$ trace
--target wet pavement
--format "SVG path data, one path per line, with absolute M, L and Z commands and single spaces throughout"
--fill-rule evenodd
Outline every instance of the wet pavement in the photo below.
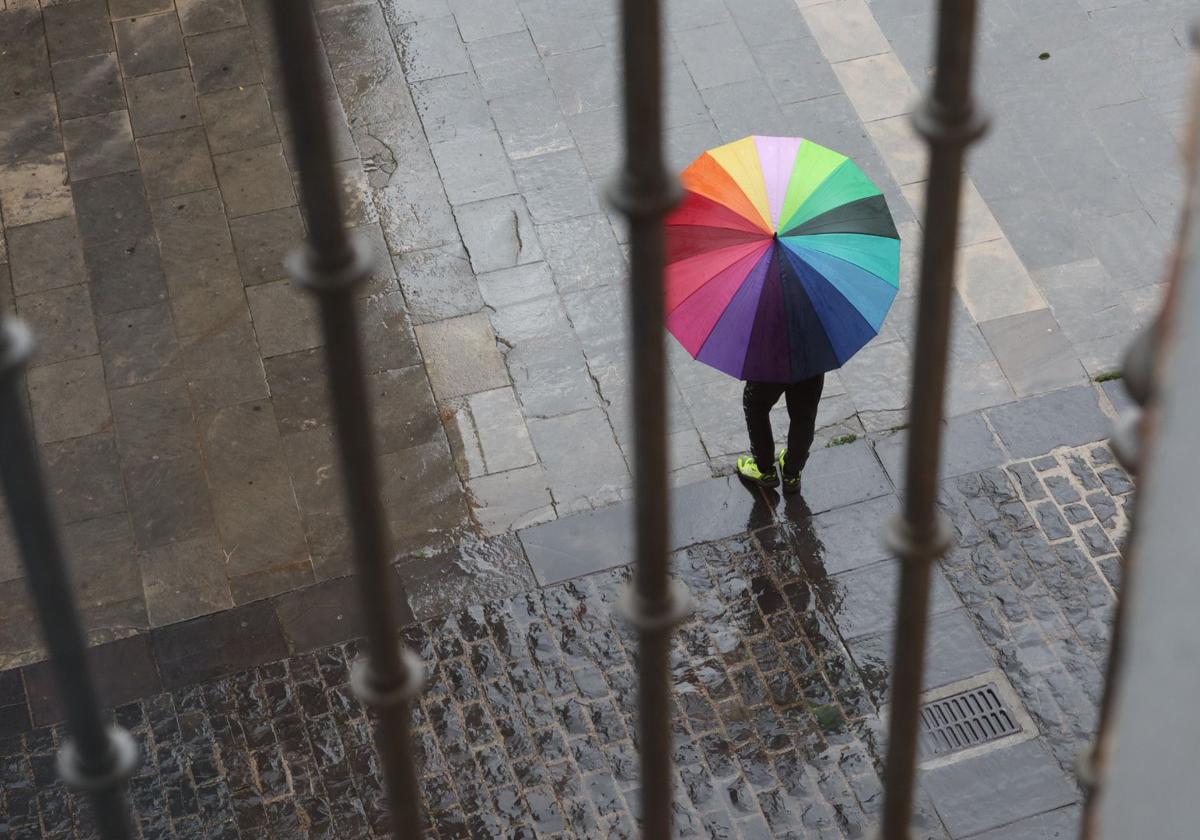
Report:
M 103 643 L 342 578 L 350 571 L 315 311 L 283 274 L 281 256 L 305 233 L 265 0 L 85 0 L 56 4 L 6 0 L 0 27 L 0 306 L 29 320 L 41 341 L 28 376 L 29 408 L 73 564 L 91 642 Z M 395 556 L 419 589 L 439 560 L 533 525 L 629 501 L 631 490 L 624 225 L 601 199 L 620 157 L 615 5 L 607 3 L 340 2 L 316 2 L 327 97 L 350 225 L 376 247 L 379 268 L 360 299 Z M 1182 12 L 1172 0 L 1149 3 L 1134 27 L 1121 7 L 1083 12 L 1072 1 L 1037 10 L 1045 27 L 1022 23 L 1022 3 L 996 0 L 981 19 L 980 95 L 995 111 L 994 130 L 971 163 L 947 407 L 954 417 L 1088 385 L 1088 377 L 1108 370 L 1160 297 L 1157 278 L 1180 184 L 1170 139 L 1181 127 Z M 667 147 L 676 168 L 707 148 L 752 131 L 803 135 L 853 155 L 882 187 L 905 241 L 902 292 L 881 335 L 827 382 L 817 445 L 848 434 L 886 438 L 905 422 L 924 157 L 905 116 L 927 73 L 930 9 L 897 0 L 806 2 L 666 3 Z M 728 473 L 745 444 L 737 383 L 697 363 L 670 342 L 670 482 L 682 487 Z M 18 562 L 8 537 L 0 543 L 0 668 L 42 658 Z M 1076 156 L 1043 129 L 1069 103 Z M 1114 65 L 1128 70 L 1120 85 L 1099 91 L 1087 86 Z M 520 587 L 520 575 L 501 567 L 492 596 Z M 1030 452 L 1068 442 L 1050 427 Z M 1054 206 L 1054 224 L 1030 225 Z
M 29 411 L 51 486 L 103 695 L 149 748 L 135 797 L 145 836 L 373 836 L 382 830 L 378 777 L 363 715 L 345 688 L 345 663 L 360 632 L 315 312 L 284 276 L 280 259 L 305 232 L 265 0 L 0 0 L 0 306 L 30 321 L 41 341 L 28 376 Z M 629 648 L 610 606 L 632 555 L 625 226 L 601 201 L 620 156 L 615 5 L 611 3 L 445 0 L 317 0 L 325 77 L 349 224 L 375 246 L 379 266 L 360 299 L 400 607 L 435 676 L 419 719 L 426 756 L 425 796 L 438 836 L 626 836 L 636 806 Z M 1092 731 L 1130 487 L 1100 444 L 1125 397 L 1119 382 L 1095 383 L 1154 309 L 1181 184 L 1171 139 L 1182 130 L 1183 5 L 1172 0 L 1084 11 L 1080 3 L 991 0 L 981 19 L 980 93 L 995 126 L 970 163 L 951 356 L 942 498 L 961 535 L 936 584 L 928 680 L 931 689 L 982 676 L 1009 687 L 1038 733 L 925 771 L 919 837 L 1044 838 L 1076 820 L 1071 762 Z M 681 831 L 697 836 L 863 837 L 878 813 L 879 704 L 885 700 L 894 572 L 876 537 L 901 485 L 924 156 L 906 116 L 927 76 L 932 6 L 897 0 L 686 2 L 667 2 L 667 147 L 672 166 L 745 133 L 801 134 L 852 155 L 883 189 L 905 242 L 902 292 L 880 336 L 828 382 L 802 503 L 757 497 L 726 475 L 745 444 L 739 385 L 672 348 L 668 383 L 673 551 L 702 611 L 680 634 L 675 663 Z M 87 836 L 86 820 L 50 779 L 59 710 L 7 522 L 0 522 L 0 819 L 18 837 Z
M 878 530 L 899 504 L 880 462 L 866 475 L 857 466 L 866 443 L 826 450 L 813 468 L 848 477 L 841 499 L 827 505 L 750 490 L 727 478 L 689 486 L 688 507 L 709 524 L 691 541 L 679 535 L 672 565 L 696 598 L 697 612 L 676 634 L 671 666 L 675 692 L 676 823 L 681 837 L 865 837 L 877 822 L 882 801 L 880 778 L 897 565 L 881 547 Z M 958 543 L 934 579 L 925 688 L 942 694 L 964 685 L 989 682 L 1008 694 L 1023 731 L 975 750 L 924 759 L 913 837 L 1013 839 L 1070 836 L 1079 814 L 1072 762 L 1092 737 L 1132 487 L 1105 444 L 1097 442 L 943 478 L 939 502 L 956 526 Z M 464 608 L 462 592 L 431 589 L 413 600 L 420 616 L 403 634 L 429 666 L 430 680 L 415 718 L 425 805 L 434 837 L 633 837 L 637 804 L 636 709 L 632 635 L 613 610 L 630 568 L 606 548 L 580 548 L 613 534 L 610 522 L 587 515 L 527 529 L 518 540 L 478 551 L 473 562 L 492 566 L 504 555 L 533 566 L 519 593 Z M 357 653 L 352 594 L 335 583 L 186 623 L 94 649 L 105 699 L 141 742 L 147 759 L 132 786 L 141 837 L 377 837 L 388 830 L 368 720 L 349 690 L 347 664 Z M 15 837 L 88 837 L 86 806 L 61 790 L 51 771 L 62 715 L 45 665 L 1 674 L 0 821 Z

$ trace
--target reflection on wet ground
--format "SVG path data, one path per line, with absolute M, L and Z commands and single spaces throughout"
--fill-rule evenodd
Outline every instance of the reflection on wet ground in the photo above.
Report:
M 821 513 L 723 480 L 714 483 L 711 506 L 756 527 L 676 550 L 673 567 L 695 596 L 696 612 L 675 637 L 671 660 L 675 694 L 676 820 L 680 837 L 763 838 L 868 837 L 883 801 L 880 777 L 896 566 L 879 551 L 874 535 L 897 503 L 889 493 Z M 1077 793 L 1070 762 L 1092 734 L 1110 606 L 1117 555 L 1096 553 L 1090 528 L 1119 539 L 1129 487 L 1102 446 L 1084 448 L 944 481 L 942 500 L 961 537 L 936 581 L 925 681 L 931 687 L 1002 671 L 1035 723 L 1040 738 L 923 773 L 914 825 L 914 838 L 966 837 L 1011 824 L 1014 838 L 1037 838 L 1043 826 L 1072 824 Z M 625 564 L 429 617 L 404 634 L 429 666 L 430 680 L 414 719 L 431 837 L 634 837 L 637 800 L 635 646 L 613 608 L 630 570 Z M 347 663 L 357 649 L 349 642 L 122 705 L 115 717 L 134 730 L 148 759 L 133 784 L 133 798 L 144 837 L 379 837 L 387 826 L 368 720 L 347 686 Z M 53 751 L 63 732 L 56 726 L 0 741 L 0 823 L 20 837 L 85 837 L 86 807 L 53 782 Z M 511 538 L 412 573 L 430 594 L 417 596 L 428 609 L 466 596 L 452 581 L 483 572 L 513 588 L 532 585 L 513 571 L 523 541 Z M 1034 511 L 1048 500 L 1080 505 L 1091 511 L 1063 535 Z M 550 538 L 528 542 L 551 556 Z M 586 546 L 587 527 L 570 536 Z

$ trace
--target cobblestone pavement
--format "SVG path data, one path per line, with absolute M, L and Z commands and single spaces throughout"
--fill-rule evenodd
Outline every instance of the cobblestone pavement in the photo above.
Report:
M 744 492 L 733 516 L 752 530 L 685 548 L 675 554 L 675 569 L 697 598 L 697 615 L 679 631 L 671 661 L 675 692 L 676 820 L 680 837 L 867 837 L 882 804 L 878 768 L 884 734 L 879 710 L 886 697 L 896 563 L 886 557 L 874 532 L 898 503 L 886 481 L 862 486 L 853 502 L 814 514 L 807 504 Z M 1024 840 L 1072 836 L 1079 798 L 1071 762 L 1092 735 L 1131 487 L 1104 444 L 1086 444 L 979 470 L 948 465 L 940 500 L 959 532 L 958 545 L 934 580 L 926 686 L 931 689 L 980 676 L 1013 687 L 1034 729 L 980 751 L 925 764 L 913 837 Z M 638 790 L 634 736 L 636 724 L 632 638 L 612 610 L 629 570 L 624 565 L 428 619 L 404 633 L 430 667 L 431 678 L 415 718 L 425 802 L 435 837 L 633 837 Z M 387 826 L 368 721 L 347 687 L 347 664 L 357 649 L 351 642 L 272 661 L 147 696 L 117 706 L 116 719 L 133 729 L 148 758 L 132 785 L 141 837 L 381 837 Z M 79 798 L 65 795 L 52 775 L 59 727 L 41 727 L 0 741 L 0 822 L 14 838 L 90 836 Z
M 283 278 L 281 253 L 304 233 L 264 0 L 0 0 L 0 305 L 30 321 L 41 341 L 28 376 L 29 409 L 51 482 L 92 643 L 101 643 L 343 579 L 350 570 L 313 307 Z M 375 243 L 380 268 L 361 300 L 392 535 L 404 581 L 413 590 L 434 585 L 436 559 L 482 540 L 628 499 L 630 451 L 622 223 L 606 211 L 600 195 L 620 156 L 615 5 L 611 1 L 318 0 L 326 79 L 351 226 Z M 1171 139 L 1182 125 L 1184 4 L 1174 0 L 1129 5 L 991 0 L 981 21 L 981 94 L 995 116 L 993 133 L 972 160 L 951 366 L 949 413 L 963 415 L 1070 386 L 1108 368 L 1158 299 L 1157 277 L 1180 186 Z M 898 1 L 674 0 L 666 4 L 667 141 L 673 166 L 747 132 L 801 134 L 853 155 L 882 186 L 905 239 L 904 291 L 880 337 L 828 382 L 819 441 L 850 433 L 883 436 L 904 422 L 923 155 L 905 116 L 928 73 L 931 4 Z M 670 447 L 675 485 L 702 482 L 729 469 L 729 456 L 745 448 L 736 383 L 692 361 L 672 343 Z M 0 547 L 0 667 L 20 666 L 43 656 L 6 522 Z M 457 564 L 454 585 L 498 597 L 530 584 L 519 569 Z

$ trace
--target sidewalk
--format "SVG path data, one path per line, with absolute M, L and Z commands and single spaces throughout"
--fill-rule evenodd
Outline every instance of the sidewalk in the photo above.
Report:
M 676 697 L 677 824 L 683 837 L 863 837 L 879 817 L 884 726 L 879 713 L 887 691 L 896 564 L 880 547 L 877 531 L 897 506 L 892 477 L 862 442 L 815 452 L 802 499 L 781 501 L 722 478 L 687 486 L 676 495 L 675 568 L 697 598 L 697 614 L 677 634 L 672 666 Z M 966 752 L 927 756 L 913 837 L 1000 840 L 1069 836 L 1079 813 L 1071 763 L 1093 734 L 1130 487 L 1104 444 L 1084 442 L 1106 423 L 1089 388 L 950 423 L 941 503 L 959 531 L 958 545 L 934 580 L 926 688 L 994 685 L 1023 729 Z M 413 602 L 422 619 L 405 633 L 431 669 L 417 718 L 425 801 L 438 837 L 631 837 L 637 798 L 632 640 L 612 606 L 629 573 L 627 552 L 610 545 L 609 509 L 526 529 L 509 549 L 530 562 L 539 585 L 524 593 L 464 608 L 458 592 Z M 138 638 L 97 649 L 103 682 L 118 719 L 135 730 L 148 758 L 133 787 L 138 816 L 146 837 L 308 836 L 350 838 L 382 836 L 385 820 L 368 724 L 347 686 L 347 669 L 355 644 L 328 644 L 353 623 L 333 618 L 353 603 L 344 595 L 293 607 L 262 602 L 155 634 L 153 649 L 134 649 Z M 44 665 L 3 675 L 7 737 L 0 748 L 0 819 L 19 837 L 88 837 L 78 798 L 64 797 L 51 772 L 58 711 Z M 1042 454 L 1048 414 L 1075 433 L 1077 445 Z M 12 735 L 25 681 L 36 729 Z M 961 446 L 983 432 L 991 446 Z
M 41 342 L 28 376 L 31 414 L 94 644 L 336 582 L 350 571 L 314 310 L 281 271 L 281 255 L 304 234 L 265 0 L 84 0 L 56 4 L 9 0 L 0 15 L 0 306 L 30 321 Z M 317 2 L 328 68 L 326 87 L 351 225 L 376 245 L 379 271 L 361 300 L 391 530 L 412 590 L 425 586 L 444 552 L 629 499 L 631 450 L 623 225 L 599 198 L 620 157 L 615 6 L 610 2 Z M 972 158 L 947 405 L 953 416 L 1076 385 L 1109 368 L 1160 297 L 1156 281 L 1180 186 L 1171 138 L 1180 125 L 1181 9 L 1172 1 L 1088 12 L 1059 0 L 1026 25 L 1022 3 L 994 0 L 981 19 L 981 99 L 997 113 L 993 132 Z M 847 434 L 885 436 L 906 417 L 923 154 L 905 117 L 925 76 L 931 20 L 899 0 L 683 2 L 666 3 L 667 143 L 672 166 L 751 131 L 802 135 L 853 155 L 884 190 L 904 238 L 903 292 L 879 337 L 827 383 L 818 443 Z M 672 342 L 669 389 L 672 480 L 678 487 L 725 474 L 744 445 L 738 383 L 693 361 Z M 43 658 L 7 522 L 0 528 L 0 669 Z M 1071 102 L 1073 155 L 1042 136 Z M 503 567 L 493 597 L 523 585 L 518 571 Z

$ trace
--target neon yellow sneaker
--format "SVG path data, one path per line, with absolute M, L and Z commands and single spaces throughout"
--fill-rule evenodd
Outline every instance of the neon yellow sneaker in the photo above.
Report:
M 740 456 L 737 462 L 738 473 L 743 478 L 764 487 L 776 487 L 779 483 L 779 479 L 773 464 L 768 472 L 761 471 L 753 456 Z
M 793 477 L 789 477 L 784 466 L 784 462 L 787 451 L 786 447 L 779 452 L 777 460 L 779 467 L 779 471 L 782 477 L 782 488 L 784 493 L 791 494 L 799 492 L 801 484 L 800 473 Z

